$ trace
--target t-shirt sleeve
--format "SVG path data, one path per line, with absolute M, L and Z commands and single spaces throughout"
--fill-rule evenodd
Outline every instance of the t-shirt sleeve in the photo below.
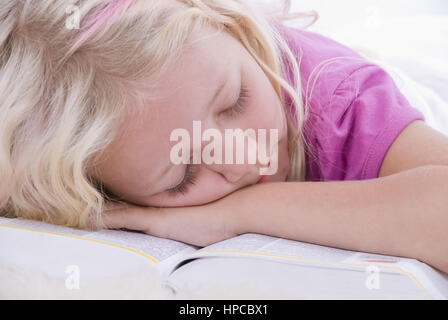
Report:
M 377 178 L 383 160 L 388 150 L 403 129 L 415 120 L 425 120 L 424 115 L 410 104 L 406 98 L 399 90 L 394 81 L 388 73 L 378 65 L 370 64 L 356 70 L 345 78 L 337 87 L 327 102 L 314 111 L 317 115 L 316 119 L 313 124 L 313 133 L 311 137 L 309 151 L 307 180 L 316 181 L 345 180 L 361 180 Z

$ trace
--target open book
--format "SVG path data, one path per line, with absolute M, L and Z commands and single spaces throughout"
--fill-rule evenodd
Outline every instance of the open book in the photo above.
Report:
M 31 220 L 0 218 L 0 298 L 69 298 L 198 299 L 448 299 L 448 276 L 418 260 L 344 250 L 256 234 L 245 234 L 202 248 L 137 232 L 117 230 L 104 230 L 96 232 L 62 227 Z

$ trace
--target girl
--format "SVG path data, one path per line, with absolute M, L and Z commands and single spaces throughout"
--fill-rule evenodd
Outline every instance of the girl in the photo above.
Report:
M 281 12 L 257 6 L 246 0 L 37 0 L 3 0 L 0 6 L 0 97 L 0 182 L 0 208 L 3 215 L 35 219 L 78 228 L 122 228 L 202 246 L 244 233 L 252 232 L 352 250 L 416 258 L 448 273 L 448 138 L 425 124 L 423 115 L 408 102 L 385 71 L 352 50 L 323 36 L 301 29 L 285 27 L 282 21 L 303 16 L 289 14 L 289 0 Z M 182 128 L 192 136 L 193 121 L 200 121 L 203 130 L 213 129 L 222 134 L 227 129 L 274 129 L 279 138 L 268 141 L 269 149 L 278 151 L 269 163 L 241 164 L 174 164 L 169 158 L 174 145 L 171 132 Z M 260 177 L 258 169 L 271 167 L 273 160 L 276 166 L 275 174 Z M 208 145 L 203 142 L 191 148 L 192 154 L 201 153 Z

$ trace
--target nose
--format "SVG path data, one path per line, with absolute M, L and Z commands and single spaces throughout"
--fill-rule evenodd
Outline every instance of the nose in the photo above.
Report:
M 261 176 L 262 168 L 266 170 L 269 168 L 269 163 L 262 163 L 258 157 L 249 161 L 248 157 L 247 150 L 244 158 L 239 160 L 243 160 L 242 163 L 236 161 L 236 157 L 231 162 L 221 161 L 221 163 L 211 162 L 213 163 L 203 164 L 209 169 L 221 175 L 230 183 L 235 184 L 239 186 L 251 184 L 255 183 Z M 225 156 L 222 156 L 223 160 L 225 159 Z
M 240 164 L 211 164 L 206 166 L 211 170 L 222 175 L 229 183 L 241 185 L 252 183 L 258 175 L 258 168 L 256 165 Z
M 210 158 L 203 164 L 209 169 L 221 175 L 230 183 L 242 186 L 255 183 L 260 177 L 260 169 L 268 167 L 268 164 L 261 162 L 258 151 L 258 144 L 255 136 L 248 135 L 243 137 L 237 132 L 235 137 L 232 136 L 231 139 L 237 139 L 231 143 L 227 141 L 226 134 L 221 134 L 221 138 L 225 137 L 221 144 L 216 146 L 214 144 L 210 151 L 209 148 L 209 140 L 205 140 L 201 141 L 201 148 L 197 151 L 202 154 L 207 146 L 207 152 L 204 153 L 216 160 L 222 163 L 210 162 Z M 272 151 L 270 153 L 268 148 L 267 154 L 269 158 Z M 228 152 L 230 152 L 230 156 L 229 159 L 227 158 Z M 215 159 L 215 151 L 218 152 Z M 215 129 L 212 125 L 209 127 Z M 237 162 L 242 160 L 243 163 Z M 238 145 L 238 143 L 242 143 L 242 145 Z M 268 144 L 269 146 L 271 141 L 270 140 Z

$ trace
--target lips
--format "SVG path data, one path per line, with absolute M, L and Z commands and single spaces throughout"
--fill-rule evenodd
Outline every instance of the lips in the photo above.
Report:
M 261 178 L 255 183 L 257 184 L 261 183 L 265 181 L 265 177 L 267 176 L 261 176 Z

